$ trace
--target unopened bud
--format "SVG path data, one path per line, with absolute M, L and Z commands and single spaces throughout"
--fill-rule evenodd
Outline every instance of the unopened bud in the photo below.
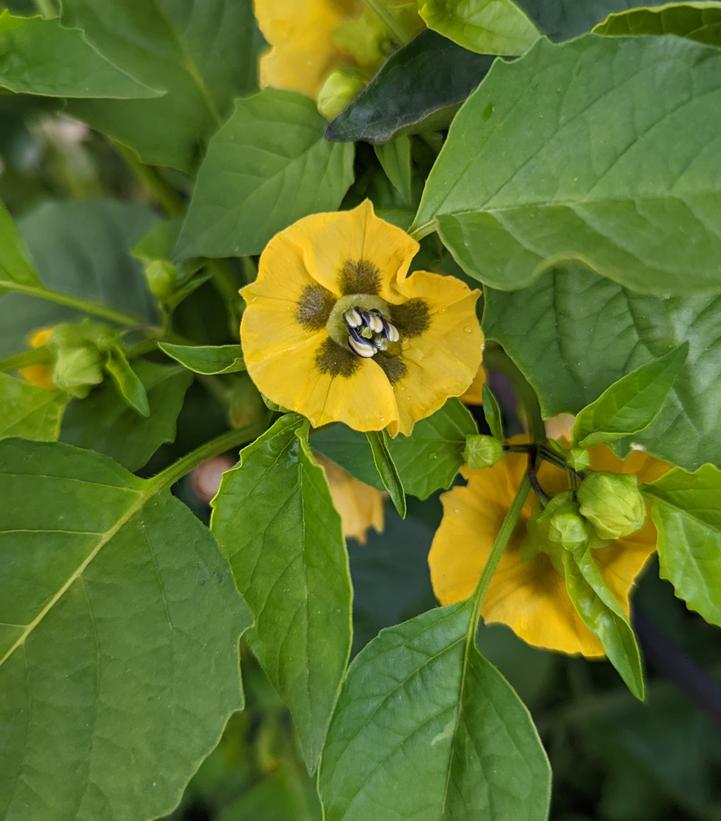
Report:
M 317 103 L 318 110 L 323 117 L 330 121 L 343 111 L 354 99 L 364 86 L 363 80 L 358 76 L 337 68 L 327 78 L 318 94 Z
M 569 450 L 566 456 L 568 464 L 577 471 L 582 471 L 590 467 L 591 463 L 591 456 L 588 450 L 582 448 L 574 447 Z
M 638 482 L 634 475 L 599 472 L 588 475 L 581 483 L 577 493 L 582 515 L 591 522 L 598 536 L 603 539 L 618 539 L 632 534 L 643 526 L 646 516 L 644 500 L 638 488 Z
M 477 469 L 490 467 L 498 462 L 503 456 L 503 446 L 498 440 L 491 436 L 478 434 L 467 436 L 464 452 L 464 461 L 471 468 Z
M 92 386 L 99 384 L 103 381 L 102 359 L 96 347 L 89 346 L 63 348 L 58 351 L 53 372 L 53 383 L 59 388 L 79 398 L 84 398 L 89 392 Z
M 176 266 L 172 263 L 166 260 L 159 259 L 150 261 L 145 265 L 144 270 L 147 283 L 152 294 L 160 300 L 164 300 L 172 294 L 176 279 Z

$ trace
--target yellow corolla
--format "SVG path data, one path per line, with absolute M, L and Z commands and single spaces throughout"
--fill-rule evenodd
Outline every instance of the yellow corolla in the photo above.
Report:
M 378 533 L 384 530 L 384 493 L 358 480 L 334 462 L 316 453 L 316 459 L 325 471 L 334 506 L 340 516 L 344 538 L 355 538 L 362 544 L 366 544 L 368 531 L 372 526 Z
M 33 364 L 20 369 L 20 374 L 25 380 L 31 384 L 39 387 L 50 388 L 54 387 L 53 378 L 53 369 L 50 365 L 44 364 Z M 33 349 L 44 347 L 53 335 L 53 328 L 42 328 L 33 332 L 28 339 L 29 346 Z
M 349 63 L 348 55 L 336 45 L 334 34 L 341 24 L 350 17 L 359 14 L 363 8 L 363 0 L 281 0 L 255 0 L 255 13 L 260 29 L 271 47 L 260 59 L 260 85 L 301 92 L 314 97 L 332 69 Z
M 359 431 L 387 430 L 391 435 L 411 433 L 415 422 L 437 411 L 449 397 L 461 395 L 471 383 L 480 365 L 483 339 L 474 308 L 479 294 L 454 277 L 420 271 L 406 275 L 419 246 L 408 234 L 376 216 L 368 200 L 352 211 L 317 214 L 302 219 L 273 237 L 261 255 L 257 280 L 240 291 L 247 303 L 241 323 L 241 338 L 247 370 L 259 390 L 275 403 L 306 416 L 316 428 L 338 420 Z
M 486 383 L 486 375 L 485 368 L 481 365 L 473 381 L 469 387 L 460 398 L 465 403 L 471 405 L 481 405 L 483 401 L 483 388 Z
M 444 516 L 433 542 L 429 556 L 432 584 L 437 598 L 444 605 L 467 599 L 474 591 L 502 521 L 521 483 L 528 462 L 525 455 L 512 453 L 491 468 L 480 470 L 463 470 L 468 485 L 455 487 L 442 496 Z M 581 620 L 565 590 L 564 581 L 544 552 L 529 558 L 520 550 L 535 500 L 532 495 L 524 507 L 521 519 L 494 575 L 482 606 L 484 621 L 504 623 L 529 644 L 566 653 L 578 653 L 591 657 L 604 655 L 601 644 Z M 593 554 L 607 583 L 628 612 L 629 596 L 635 580 L 656 547 L 656 530 L 648 515 L 644 526 L 632 535 L 595 550 Z M 612 472 L 636 474 L 640 481 L 653 481 L 670 467 L 637 451 L 621 462 L 605 445 L 591 449 L 593 469 Z M 567 489 L 562 472 L 544 462 L 538 476 L 544 489 L 556 492 Z

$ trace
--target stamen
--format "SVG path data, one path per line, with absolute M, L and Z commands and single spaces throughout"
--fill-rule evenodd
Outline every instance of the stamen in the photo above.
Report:
M 382 319 L 380 315 L 374 311 L 370 312 L 368 324 L 371 330 L 376 334 L 381 333 L 384 329 L 384 324 Z
M 384 333 L 389 342 L 398 342 L 400 338 L 399 330 L 390 322 L 384 321 Z
M 375 354 L 377 352 L 375 346 L 371 343 L 361 339 L 357 338 L 353 335 L 349 335 L 348 340 L 349 345 L 352 351 L 358 355 L 365 358 L 372 358 Z
M 363 320 L 359 312 L 355 308 L 351 308 L 344 313 L 344 318 L 347 324 L 351 328 L 356 328 L 363 324 Z

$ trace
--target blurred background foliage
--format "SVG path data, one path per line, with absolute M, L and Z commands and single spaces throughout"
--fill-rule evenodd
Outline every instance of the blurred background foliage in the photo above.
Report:
M 609 665 L 568 658 L 529 648 L 503 626 L 483 627 L 479 640 L 482 653 L 501 669 L 531 710 L 547 747 L 554 772 L 553 821 L 667 821 L 671 819 L 721 820 L 721 704 L 714 680 L 721 678 L 721 636 L 686 609 L 652 566 L 643 577 L 636 599 L 637 622 L 650 670 L 647 705 L 638 704 L 626 691 Z M 0 194 L 17 220 L 45 281 L 50 285 L 84 277 L 88 287 L 112 287 L 112 282 L 125 284 L 113 303 L 151 316 L 154 309 L 145 290 L 127 286 L 140 281 L 140 265 L 128 252 L 155 219 L 146 188 L 124 156 L 111 143 L 64 115 L 58 101 L 0 95 Z M 200 767 L 172 819 L 187 821 L 300 821 L 321 818 L 314 787 L 299 758 L 287 711 L 246 650 L 243 661 L 247 709 L 231 720 L 215 752 Z M 355 591 L 355 653 L 381 629 L 433 607 L 426 557 L 434 529 L 440 519 L 440 505 L 436 496 L 422 503 L 412 500 L 405 522 L 387 504 L 385 532 L 371 535 L 368 544 L 349 543 Z M 145 469 L 149 474 L 226 428 L 227 401 L 197 382 L 188 390 L 175 443 L 162 447 Z M 199 342 L 230 342 L 223 301 L 211 286 L 203 286 L 176 312 L 176 329 Z M 0 356 L 19 349 L 28 330 L 67 317 L 66 309 L 16 296 L 6 296 L 0 309 Z M 367 170 L 357 181 L 352 197 L 372 196 L 389 217 L 405 209 L 378 168 L 376 175 Z M 177 491 L 202 518 L 209 512 L 188 480 Z M 428 267 L 454 268 L 430 243 L 423 249 Z M 512 425 L 513 399 L 506 385 L 495 384 Z M 246 402 L 248 389 L 239 375 L 230 387 Z M 181 175 L 173 174 L 173 185 L 182 192 L 187 186 Z M 361 158 L 369 169 L 371 151 L 361 150 Z

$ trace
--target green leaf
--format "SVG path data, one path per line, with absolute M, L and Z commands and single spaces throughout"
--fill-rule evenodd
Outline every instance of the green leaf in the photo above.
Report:
M 193 195 L 178 243 L 178 255 L 183 258 L 196 256 L 225 257 L 258 254 L 274 234 L 300 218 L 314 212 L 334 210 L 338 208 L 353 179 L 354 147 L 329 144 L 323 137 L 325 122 L 310 99 L 296 93 L 268 88 L 255 96 L 237 101 L 232 116 L 210 142 L 207 154 L 201 166 Z
M 454 120 L 448 139 L 429 177 L 415 223 L 422 232 L 437 226 L 444 242 L 466 273 L 494 287 L 509 291 L 526 286 L 548 268 L 565 260 L 580 260 L 603 275 L 642 293 L 675 294 L 719 291 L 718 259 L 721 249 L 721 153 L 703 149 L 714 141 L 721 125 L 721 53 L 717 50 L 675 37 L 608 38 L 592 35 L 558 46 L 542 40 L 522 58 L 511 63 L 499 61 Z M 693 133 L 695 139 L 678 142 L 678 133 Z
M 371 818 L 411 818 L 426 821 L 492 818 L 519 821 L 543 821 L 547 816 L 550 793 L 550 768 L 528 711 L 498 671 L 466 643 L 471 609 L 466 603 L 442 609 L 434 609 L 399 626 L 384 630 L 360 652 L 349 669 L 324 750 L 318 785 L 328 821 L 366 821 Z
M 677 595 L 686 602 L 689 608 L 699 613 L 708 622 L 721 627 L 721 471 L 710 465 L 705 465 L 693 474 L 676 468 L 654 482 L 643 487 L 644 494 L 651 499 L 653 520 L 658 532 L 658 550 L 661 576 L 671 582 Z
M 106 305 L 138 317 L 138 324 L 152 324 L 157 318 L 154 301 L 149 292 L 139 263 L 130 256 L 129 249 L 156 219 L 147 207 L 105 199 L 78 202 L 43 202 L 19 221 L 19 229 L 40 274 L 43 284 L 49 288 Z M 79 318 L 78 314 L 67 308 L 24 295 L 8 293 L 0 296 L 0 357 L 21 350 L 29 332 L 37 328 Z M 7 263 L 17 272 L 21 270 L 22 253 L 17 251 L 12 262 L 7 259 L 16 243 L 4 229 L 3 216 L 0 212 L 0 279 Z M 19 281 L 24 285 L 39 286 L 35 273 L 31 280 L 27 274 Z
M 234 373 L 245 370 L 241 345 L 204 346 L 180 345 L 168 343 L 159 343 L 159 348 L 170 357 L 178 362 L 190 371 L 205 375 L 212 375 Z
M 32 264 L 29 254 L 17 228 L 5 206 L 0 202 L 0 296 L 3 288 L 13 283 L 34 286 L 39 284 L 39 277 Z
M 412 185 L 412 174 L 411 139 L 406 135 L 399 135 L 385 144 L 374 145 L 375 153 L 388 178 L 396 190 L 406 202 L 410 202 L 413 196 Z
M 542 32 L 555 41 L 567 40 L 589 31 L 598 23 L 604 20 L 610 13 L 623 11 L 638 6 L 646 7 L 664 5 L 666 0 L 592 0 L 513 0 L 517 5 L 525 11 Z
M 456 108 L 481 81 L 491 66 L 493 58 L 468 51 L 432 31 L 424 31 L 408 44 L 393 54 L 350 106 L 328 125 L 326 132 L 327 139 L 347 142 L 364 141 L 372 143 L 386 143 L 401 130 L 416 131 L 432 130 L 437 126 L 446 127 Z
M 206 528 L 158 482 L 140 480 L 106 457 L 64 445 L 8 440 L 0 444 L 0 543 L 4 567 L 0 578 L 0 816 L 6 819 L 47 818 L 50 806 L 54 817 L 96 821 L 111 812 L 121 819 L 153 818 L 169 813 L 177 803 L 189 778 L 216 744 L 229 715 L 243 706 L 237 640 L 251 622 L 228 568 Z
M 17 93 L 56 97 L 79 98 L 147 98 L 160 96 L 163 92 L 140 82 L 110 62 L 87 42 L 81 31 L 62 27 L 58 19 L 43 19 L 39 17 L 22 17 L 11 15 L 7 10 L 0 13 L 0 86 Z
M 644 678 L 640 652 L 628 617 L 603 577 L 593 557 L 593 551 L 589 548 L 577 552 L 563 551 L 563 562 L 566 588 L 573 605 L 586 626 L 598 637 L 609 660 L 619 673 L 633 695 L 640 700 L 644 700 Z
M 338 515 L 334 509 L 323 470 L 316 463 L 307 444 L 305 422 L 291 413 L 282 417 L 254 443 L 241 451 L 240 464 L 225 474 L 213 504 L 212 529 L 232 567 L 238 589 L 244 594 L 256 621 L 248 636 L 249 646 L 291 712 L 308 770 L 315 770 L 348 659 L 351 642 L 351 590 L 346 549 Z
M 518 55 L 526 51 L 540 36 L 535 27 L 517 5 L 510 0 L 468 0 L 460 4 L 455 0 L 423 0 L 418 11 L 429 27 L 449 38 L 463 47 L 482 54 Z
M 15 437 L 43 441 L 53 441 L 58 438 L 63 414 L 69 398 L 65 393 L 32 385 L 20 379 L 16 379 L 4 373 L 0 373 L 0 438 Z
M 116 387 L 107 383 L 95 390 L 85 400 L 72 402 L 67 409 L 62 426 L 61 440 L 111 456 L 127 468 L 134 471 L 142 468 L 162 444 L 175 440 L 177 418 L 182 408 L 185 394 L 192 380 L 191 374 L 178 366 L 169 366 L 143 361 L 135 364 L 136 372 L 147 394 L 150 414 L 144 418 L 119 399 Z
M 482 403 L 485 419 L 494 438 L 501 442 L 505 442 L 502 419 L 502 414 L 497 400 L 493 392 L 486 383 L 482 389 Z
M 118 345 L 108 355 L 105 368 L 110 375 L 121 398 L 133 409 L 143 417 L 149 417 L 150 411 L 147 393 L 142 382 L 130 365 L 122 349 Z
M 667 354 L 635 369 L 610 386 L 595 400 L 579 412 L 574 423 L 573 434 L 574 444 L 586 448 L 596 444 L 607 443 L 645 430 L 651 424 L 661 411 L 688 355 L 688 342 Z
M 71 113 L 122 143 L 135 149 L 143 161 L 189 171 L 197 164 L 203 144 L 222 125 L 234 99 L 257 89 L 257 60 L 262 41 L 255 23 L 251 0 L 151 0 L 139 4 L 133 0 L 62 0 L 62 24 L 82 29 L 90 42 L 112 63 L 147 85 L 168 91 L 164 96 L 153 100 L 113 101 L 73 101 L 69 106 Z
M 405 518 L 407 510 L 405 491 L 396 466 L 389 450 L 387 433 L 382 432 L 366 432 L 366 438 L 371 451 L 373 462 L 383 487 L 387 491 L 394 506 L 401 518 Z
M 721 46 L 721 8 L 717 2 L 687 2 L 685 3 L 670 3 L 659 8 L 633 8 L 628 11 L 610 15 L 606 20 L 595 27 L 593 32 L 609 36 L 663 35 L 668 34 L 686 37 L 708 45 Z
M 531 287 L 511 294 L 485 289 L 484 328 L 487 336 L 501 343 L 539 395 L 544 418 L 563 412 L 576 413 L 629 371 L 666 354 L 670 348 L 689 342 L 688 358 L 660 414 L 648 428 L 633 437 L 633 441 L 647 448 L 653 455 L 692 470 L 708 461 L 721 464 L 721 374 L 718 367 L 721 351 L 718 318 L 721 314 L 721 296 L 658 298 L 637 294 L 578 266 L 552 270 Z M 616 444 L 626 450 L 629 442 Z
M 450 399 L 442 409 L 416 424 L 410 437 L 400 435 L 388 441 L 388 448 L 395 464 L 406 493 L 424 500 L 436 491 L 450 487 L 463 464 L 463 453 L 467 436 L 478 433 L 476 424 L 467 408 L 458 399 Z M 370 485 L 383 489 L 366 442 L 362 435 L 340 424 L 333 424 L 313 433 L 312 441 L 313 446 L 358 478 Z

